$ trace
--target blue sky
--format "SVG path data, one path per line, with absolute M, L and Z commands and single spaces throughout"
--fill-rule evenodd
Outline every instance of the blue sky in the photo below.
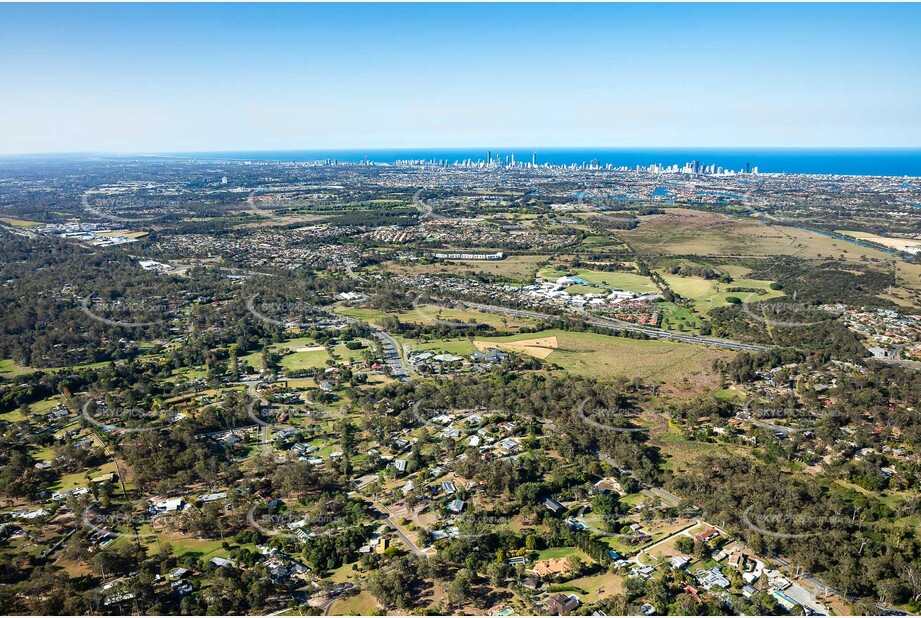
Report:
M 270 149 L 504 146 L 919 147 L 921 138 L 921 6 L 909 4 L 583 4 L 405 4 L 0 5 L 0 153 L 95 151 L 135 152 Z

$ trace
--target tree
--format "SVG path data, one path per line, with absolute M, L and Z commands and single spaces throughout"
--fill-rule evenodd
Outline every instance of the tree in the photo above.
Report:
M 690 537 L 689 537 L 683 535 L 678 537 L 675 541 L 675 548 L 680 552 L 684 554 L 691 554 L 694 550 L 694 540 Z
M 620 505 L 617 497 L 610 493 L 605 494 L 600 494 L 594 497 L 592 501 L 592 510 L 596 512 L 604 523 L 606 531 L 611 532 L 616 531 L 617 517 L 620 509 Z
M 471 571 L 465 568 L 458 571 L 448 588 L 448 597 L 450 602 L 455 605 L 460 605 L 469 597 L 471 590 L 473 578 Z

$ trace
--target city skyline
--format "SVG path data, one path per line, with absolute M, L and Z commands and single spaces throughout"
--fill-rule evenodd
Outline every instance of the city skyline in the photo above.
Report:
M 67 152 L 155 152 L 388 148 L 468 148 L 491 144 L 531 144 L 530 148 L 574 147 L 827 148 L 909 148 L 921 146 L 921 72 L 917 32 L 921 16 L 917 5 L 427 5 L 211 5 L 1 6 L 0 11 L 0 53 L 10 60 L 0 70 L 8 95 L 0 103 L 0 154 Z

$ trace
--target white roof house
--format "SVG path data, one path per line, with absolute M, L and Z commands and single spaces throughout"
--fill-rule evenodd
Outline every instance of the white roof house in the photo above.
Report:
M 168 512 L 181 511 L 185 505 L 185 500 L 180 497 L 178 498 L 173 498 L 154 503 L 151 509 L 157 512 Z

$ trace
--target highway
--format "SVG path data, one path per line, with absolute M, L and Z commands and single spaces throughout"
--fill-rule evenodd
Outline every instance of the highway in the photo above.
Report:
M 451 219 L 442 215 L 435 214 L 431 205 L 427 204 L 421 200 L 420 196 L 423 190 L 419 189 L 412 197 L 413 204 L 418 208 L 421 214 L 420 219 L 429 219 L 435 221 L 447 221 Z
M 579 315 L 590 325 L 609 329 L 643 333 L 652 338 L 691 343 L 733 350 L 756 352 L 760 352 L 768 350 L 767 346 L 748 344 L 728 340 L 682 334 L 638 325 L 628 322 L 612 319 L 602 318 L 585 313 Z M 547 320 L 563 317 L 531 311 L 514 309 L 478 303 L 463 301 L 464 305 L 483 311 L 505 314 L 534 319 Z

